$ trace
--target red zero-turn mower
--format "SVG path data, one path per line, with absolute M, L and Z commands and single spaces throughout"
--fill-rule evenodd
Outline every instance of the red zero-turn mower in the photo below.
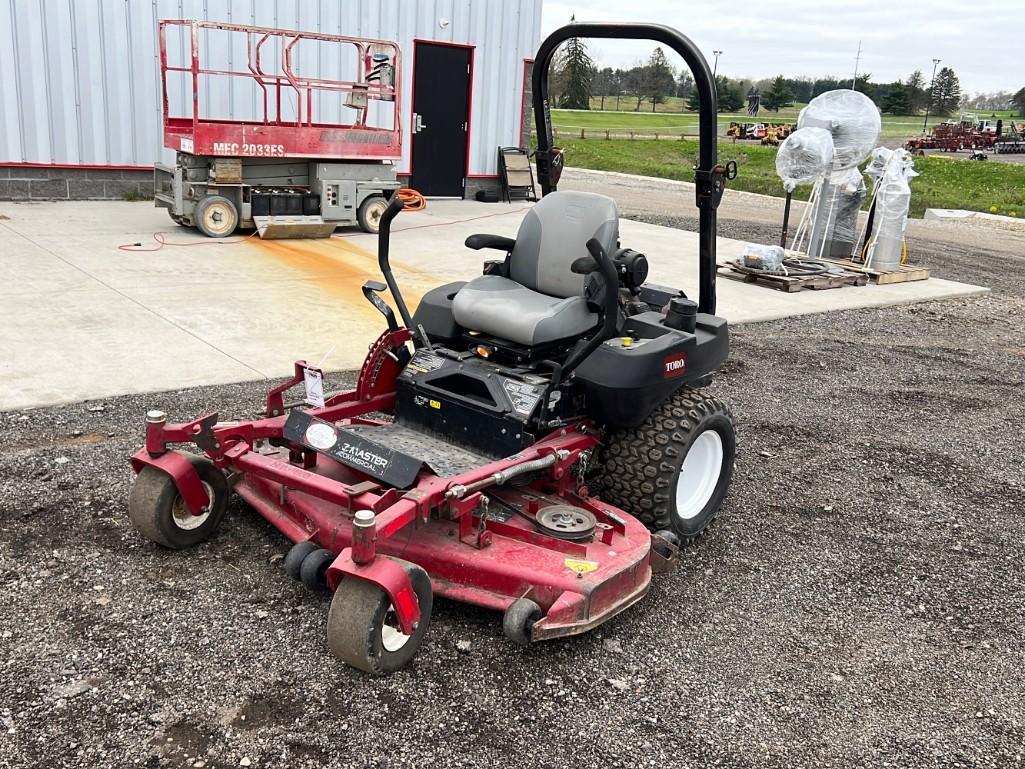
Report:
M 354 390 L 329 397 L 321 407 L 286 409 L 284 392 L 303 382 L 311 392 L 322 372 L 300 360 L 293 378 L 268 393 L 264 418 L 223 424 L 214 413 L 184 424 L 168 424 L 162 412 L 149 412 L 145 446 L 131 460 L 137 474 L 129 502 L 131 521 L 146 538 L 169 548 L 186 548 L 211 537 L 223 516 L 232 490 L 293 542 L 284 569 L 310 587 L 334 590 L 327 622 L 328 645 L 341 660 L 370 673 L 394 672 L 414 656 L 428 628 L 435 594 L 504 612 L 504 631 L 511 640 L 527 643 L 585 632 L 642 599 L 654 573 L 671 567 L 678 545 L 699 535 L 717 513 L 731 479 L 735 450 L 734 425 L 725 404 L 699 390 L 728 356 L 727 322 L 715 315 L 715 209 L 735 166 L 716 163 L 716 92 L 708 65 L 691 40 L 664 26 L 577 23 L 553 32 L 537 53 L 532 86 L 538 136 L 538 174 L 544 196 L 526 215 L 515 239 L 490 235 L 471 235 L 465 245 L 506 255 L 485 263 L 483 276 L 431 290 L 411 318 L 389 266 L 389 227 L 403 204 L 393 199 L 381 220 L 378 258 L 385 283 L 367 282 L 362 290 L 389 326 L 371 347 Z M 693 71 L 700 99 L 700 159 L 696 174 L 700 227 L 700 302 L 689 301 L 680 290 L 646 283 L 646 256 L 619 245 L 617 205 L 599 194 L 556 191 L 562 156 L 552 142 L 546 79 L 556 46 L 572 37 L 651 38 L 680 52 Z M 179 443 L 194 443 L 206 456 L 171 450 Z M 400 319 L 380 295 L 389 292 Z

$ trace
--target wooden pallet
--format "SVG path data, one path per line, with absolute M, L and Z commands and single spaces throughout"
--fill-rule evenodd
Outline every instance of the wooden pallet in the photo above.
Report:
M 823 258 L 818 261 L 840 266 L 849 271 L 857 272 L 865 275 L 874 283 L 882 285 L 929 279 L 929 269 L 909 264 L 901 265 L 897 271 L 882 271 L 869 267 L 865 267 L 859 263 L 843 259 L 829 259 Z
M 811 276 L 791 276 L 747 273 L 736 269 L 732 263 L 722 262 L 717 265 L 719 271 L 722 276 L 733 280 L 760 285 L 789 293 L 805 290 L 820 290 L 838 288 L 846 286 L 865 286 L 870 278 L 863 271 L 846 270 L 840 274 L 815 275 Z

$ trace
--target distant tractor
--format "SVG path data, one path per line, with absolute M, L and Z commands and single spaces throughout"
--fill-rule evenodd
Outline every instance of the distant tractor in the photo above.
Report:
M 195 227 L 209 237 L 224 238 L 239 228 L 256 229 L 263 238 L 329 237 L 337 225 L 358 224 L 365 232 L 376 233 L 390 196 L 400 187 L 393 163 L 401 158 L 400 99 L 400 50 L 395 42 L 210 22 L 163 20 L 159 24 L 164 146 L 177 151 L 175 166 L 155 166 L 155 205 L 166 208 L 175 223 Z M 201 115 L 204 99 L 216 87 L 250 89 L 255 107 L 252 120 Z M 200 40 L 213 35 L 227 47 L 248 52 L 245 71 L 212 68 L 201 63 Z M 299 73 L 298 61 L 315 62 L 329 47 L 334 60 L 354 74 L 351 80 Z M 168 63 L 167 33 L 182 32 L 191 39 L 187 64 Z M 327 122 L 319 115 L 344 109 L 354 116 L 350 123 Z M 174 94 L 182 96 L 174 116 L 169 96 L 169 75 Z M 377 121 L 391 124 L 377 128 L 370 119 L 372 107 Z M 212 58 L 210 44 L 204 46 L 204 59 Z

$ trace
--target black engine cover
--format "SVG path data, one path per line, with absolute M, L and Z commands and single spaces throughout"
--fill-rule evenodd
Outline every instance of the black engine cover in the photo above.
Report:
M 430 349 L 422 348 L 415 353 L 397 380 L 396 422 L 431 433 L 494 458 L 509 456 L 534 443 L 537 437 L 527 428 L 528 421 L 539 407 L 547 380 L 533 374 L 500 366 L 469 353 L 457 353 L 440 348 Z

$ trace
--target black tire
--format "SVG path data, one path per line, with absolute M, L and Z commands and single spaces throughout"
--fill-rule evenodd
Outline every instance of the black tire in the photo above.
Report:
M 536 603 L 529 599 L 521 598 L 513 602 L 506 611 L 503 618 L 503 631 L 508 639 L 520 645 L 529 645 L 532 640 L 532 629 L 534 625 L 542 616 L 542 610 Z
M 364 200 L 360 205 L 357 211 L 357 220 L 360 227 L 365 233 L 375 234 L 379 232 L 380 226 L 380 218 L 386 209 L 389 202 L 383 195 L 372 195 Z
M 227 198 L 219 195 L 206 195 L 196 205 L 194 217 L 197 228 L 204 234 L 212 238 L 223 238 L 232 234 L 238 226 L 239 216 L 235 204 Z
M 310 540 L 305 540 L 294 545 L 287 553 L 284 560 L 284 570 L 291 577 L 297 580 L 301 578 L 301 566 L 306 557 L 320 548 L 316 543 Z
M 665 558 L 670 558 L 674 554 L 674 550 L 680 547 L 680 539 L 673 530 L 663 529 L 665 530 L 656 531 L 652 539 L 652 548 Z M 671 547 L 665 545 L 667 542 Z
M 328 588 L 327 577 L 327 569 L 335 559 L 336 555 L 327 549 L 318 548 L 308 555 L 302 562 L 300 569 L 300 579 L 306 587 L 315 592 L 323 591 Z
M 676 534 L 682 544 L 687 544 L 701 534 L 715 517 L 731 482 L 736 449 L 735 429 L 731 413 L 723 401 L 693 389 L 683 388 L 656 408 L 640 426 L 634 429 L 613 431 L 606 444 L 601 480 L 602 498 L 636 516 L 653 531 L 668 529 Z M 677 492 L 684 463 L 698 439 L 709 430 L 715 433 L 702 439 L 687 474 L 698 481 Z
M 429 626 L 432 612 L 433 596 L 430 578 L 421 567 L 395 558 L 409 576 L 418 599 L 421 618 L 412 635 L 395 634 L 390 598 L 379 586 L 353 577 L 347 577 L 340 583 L 331 602 L 327 625 L 328 644 L 334 655 L 350 666 L 375 675 L 387 675 L 405 666 L 416 655 Z M 385 635 L 386 622 L 389 628 L 387 639 Z
M 186 549 L 207 540 L 218 528 L 226 512 L 229 490 L 225 476 L 211 461 L 203 457 L 183 453 L 196 470 L 210 500 L 209 511 L 201 517 L 193 516 L 186 506 L 175 483 L 169 474 L 153 466 L 144 467 L 134 481 L 129 498 L 129 517 L 134 528 L 147 539 L 170 549 Z
M 176 215 L 171 209 L 167 209 L 170 219 L 176 224 L 180 226 L 186 227 L 188 226 L 180 215 Z

